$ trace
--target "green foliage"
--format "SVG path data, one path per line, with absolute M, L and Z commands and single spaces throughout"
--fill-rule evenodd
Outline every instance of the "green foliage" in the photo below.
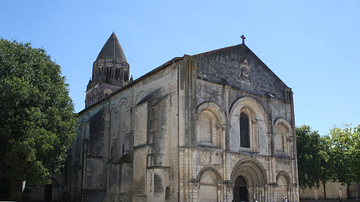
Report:
M 329 179 L 326 167 L 328 160 L 327 155 L 327 151 L 325 150 L 327 141 L 325 139 L 321 138 L 317 131 L 312 131 L 310 126 L 304 125 L 300 127 L 296 127 L 297 147 L 298 168 L 299 172 L 299 184 L 301 188 L 311 187 L 319 187 L 321 182 L 325 182 Z
M 0 157 L 0 174 L 7 177 L 11 177 L 37 184 L 45 184 L 51 182 L 50 178 L 51 174 L 59 171 L 66 158 L 66 152 L 75 137 L 76 119 L 76 114 L 74 114 L 74 108 L 69 93 L 68 86 L 65 82 L 65 78 L 61 76 L 60 66 L 51 60 L 50 56 L 46 54 L 45 50 L 32 48 L 29 43 L 24 44 L 0 39 Z
M 335 127 L 330 130 L 331 140 L 330 157 L 332 168 L 335 174 L 333 177 L 334 182 L 336 180 L 343 184 L 350 186 L 352 182 L 358 182 L 360 179 L 360 138 L 359 134 L 360 130 L 360 124 L 358 127 L 352 128 L 352 126 L 347 124 L 342 127 Z
M 321 137 L 320 138 L 320 143 L 318 147 L 319 148 L 320 160 L 320 174 L 319 178 L 322 184 L 326 184 L 327 181 L 331 179 L 333 175 L 333 170 L 330 168 L 332 167 L 330 159 L 329 159 L 331 143 L 331 138 L 328 136 L 323 136 Z
M 296 128 L 297 142 L 298 167 L 299 171 L 299 183 L 301 188 L 311 187 L 319 187 L 320 183 L 324 185 L 324 194 L 326 199 L 325 186 L 326 182 L 330 180 L 337 181 L 348 187 L 350 186 L 352 182 L 356 182 L 360 181 L 360 125 L 356 127 L 352 128 L 351 125 L 345 125 L 342 127 L 335 127 L 330 130 L 330 135 L 320 137 L 317 131 L 312 131 L 309 126 L 304 125 Z

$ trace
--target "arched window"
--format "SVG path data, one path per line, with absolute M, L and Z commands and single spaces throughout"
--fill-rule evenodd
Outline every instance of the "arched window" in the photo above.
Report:
M 119 79 L 122 80 L 123 80 L 123 71 L 122 69 L 119 73 Z
M 107 67 L 107 76 L 108 78 L 112 78 L 112 67 Z
M 250 148 L 250 138 L 249 133 L 250 135 L 249 124 L 249 120 L 248 116 L 244 113 L 241 113 L 240 116 L 240 145 L 241 147 Z
M 168 187 L 166 187 L 165 192 L 165 200 L 169 200 L 170 198 L 170 188 Z
M 125 72 L 124 77 L 124 81 L 128 81 L 129 79 L 129 73 L 127 72 Z

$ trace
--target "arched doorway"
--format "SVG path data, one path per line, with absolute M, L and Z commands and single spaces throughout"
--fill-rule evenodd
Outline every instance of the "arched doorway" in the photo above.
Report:
M 266 188 L 267 180 L 266 171 L 262 165 L 262 164 L 255 160 L 251 159 L 243 159 L 245 160 L 240 160 L 233 170 L 231 177 L 231 181 L 234 185 L 233 196 L 233 201 L 243 201 L 250 202 L 254 200 L 263 201 L 268 201 Z M 240 190 L 242 191 L 241 193 L 246 196 L 245 199 L 235 198 L 236 197 L 240 197 Z M 239 190 L 235 190 L 236 187 Z M 235 192 L 239 194 L 235 195 Z
M 246 182 L 244 178 L 245 177 L 239 176 L 236 179 L 233 194 L 234 194 L 233 199 L 236 202 L 248 202 L 248 191 L 246 186 Z

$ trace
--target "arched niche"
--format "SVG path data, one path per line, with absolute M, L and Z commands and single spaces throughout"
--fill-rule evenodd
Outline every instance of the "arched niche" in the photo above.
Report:
M 274 124 L 274 133 L 273 131 L 274 137 L 274 149 L 275 155 L 285 156 L 289 156 L 292 157 L 293 155 L 293 130 L 290 124 L 286 119 L 282 118 L 277 118 Z
M 289 198 L 290 196 L 290 191 L 289 187 L 290 183 L 290 178 L 287 172 L 283 171 L 279 172 L 276 178 L 276 186 L 277 184 L 276 191 L 276 197 L 275 195 L 276 201 L 281 201 L 285 197 Z
M 198 197 L 198 201 L 206 201 L 217 202 L 220 197 L 220 194 L 221 190 L 220 184 L 222 181 L 221 176 L 218 170 L 214 167 L 210 166 L 205 166 L 199 173 L 197 177 L 197 181 L 199 182 Z
M 119 150 L 121 155 L 124 155 L 124 152 L 128 150 L 130 149 L 128 148 L 124 148 L 125 144 L 126 145 L 129 147 L 130 147 L 129 142 L 126 142 L 126 134 L 129 129 L 127 127 L 129 123 L 129 118 L 127 101 L 125 98 L 120 101 L 118 106 L 119 112 L 119 117 L 117 121 L 119 138 L 118 139 Z
M 197 109 L 196 118 L 196 130 L 197 144 L 200 145 L 212 146 L 216 147 L 225 148 L 225 128 L 226 118 L 225 114 L 221 108 L 215 103 L 211 102 L 205 102 L 200 105 Z

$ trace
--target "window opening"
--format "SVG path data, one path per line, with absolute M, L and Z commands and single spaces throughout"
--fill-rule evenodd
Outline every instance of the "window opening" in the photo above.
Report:
M 166 187 L 165 192 L 165 200 L 169 200 L 170 198 L 170 188 L 168 187 Z
M 241 113 L 240 116 L 240 145 L 241 147 L 250 148 L 250 144 L 249 125 L 249 120 L 248 116 L 244 113 Z

